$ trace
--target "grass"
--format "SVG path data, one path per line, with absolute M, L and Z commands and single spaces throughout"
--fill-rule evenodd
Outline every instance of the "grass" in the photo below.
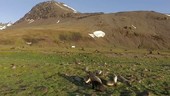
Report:
M 139 56 L 135 57 L 138 54 L 134 53 L 129 53 L 134 55 L 135 56 L 127 55 L 126 56 L 127 52 L 123 54 L 115 54 L 115 52 L 111 53 L 104 53 L 98 52 L 100 53 L 88 52 L 55 52 L 19 51 L 0 51 L 0 95 L 3 96 L 54 96 L 58 95 L 61 96 L 90 95 L 110 95 L 117 96 L 121 95 L 134 96 L 141 92 L 146 90 L 150 92 L 154 96 L 170 95 L 170 74 L 169 76 L 170 68 L 170 59 L 167 54 L 158 56 L 154 55 L 145 54 L 141 53 Z M 83 70 L 87 66 L 91 71 L 98 70 L 102 70 L 103 72 L 107 72 L 110 74 L 107 76 L 114 74 L 121 75 L 130 80 L 135 79 L 131 84 L 131 86 L 126 85 L 125 83 L 121 83 L 116 87 L 107 87 L 107 91 L 103 92 L 97 92 L 91 89 L 89 85 L 84 84 L 84 81 L 76 82 L 74 78 L 76 77 L 83 78 L 87 75 Z M 17 68 L 12 68 L 14 64 Z

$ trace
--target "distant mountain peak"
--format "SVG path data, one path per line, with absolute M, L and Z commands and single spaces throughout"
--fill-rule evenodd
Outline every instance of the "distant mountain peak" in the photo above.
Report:
M 31 23 L 32 22 L 38 19 L 44 19 L 53 18 L 65 16 L 67 14 L 72 14 L 77 13 L 77 11 L 71 7 L 63 3 L 57 2 L 53 0 L 50 1 L 42 2 L 36 5 L 26 14 L 24 14 L 26 15 L 17 22 L 26 21 L 30 22 L 31 19 Z
M 8 27 L 12 26 L 12 23 L 10 22 L 8 23 L 0 23 L 0 30 L 4 30 Z
M 52 1 L 48 1 L 45 3 L 49 3 L 53 4 L 54 3 L 59 7 L 64 10 L 68 11 L 72 10 L 73 12 L 74 13 L 78 13 L 76 12 L 78 11 L 73 8 L 65 4 L 66 3 L 57 2 L 54 0 L 50 0 Z

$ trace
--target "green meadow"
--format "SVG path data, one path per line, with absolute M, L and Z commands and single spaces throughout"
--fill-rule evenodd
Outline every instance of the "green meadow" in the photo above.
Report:
M 120 51 L 116 50 L 106 52 L 106 51 L 95 52 L 95 50 L 93 50 L 86 52 L 75 49 L 70 49 L 74 51 L 69 51 L 46 51 L 38 51 L 34 50 L 30 51 L 26 50 L 25 51 L 19 50 L 12 50 L 0 51 L 0 96 L 93 96 L 97 95 L 114 96 L 138 96 L 145 92 L 149 93 L 149 96 L 170 96 L 170 56 L 169 52 L 160 51 L 158 55 L 156 51 L 151 54 L 144 50 L 142 51 L 127 51 L 122 50 Z M 106 91 L 102 92 L 98 92 L 92 89 L 91 85 L 85 84 L 84 79 L 87 75 L 82 69 L 89 68 L 90 71 L 101 70 L 106 73 L 105 78 L 108 78 L 114 74 L 122 76 L 128 80 L 129 80 L 129 84 L 127 84 L 118 80 L 117 86 L 110 87 L 105 85 Z

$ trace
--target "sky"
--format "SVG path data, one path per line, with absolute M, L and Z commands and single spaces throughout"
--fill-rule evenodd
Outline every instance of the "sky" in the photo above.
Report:
M 126 11 L 154 11 L 162 13 L 170 13 L 170 0 L 56 0 L 54 1 L 62 2 L 68 5 L 73 8 L 82 13 L 103 12 L 108 13 L 112 13 Z M 11 22 L 15 22 L 21 18 L 28 12 L 30 11 L 32 7 L 41 2 L 48 1 L 50 0 L 0 0 L 0 22 L 4 23 Z

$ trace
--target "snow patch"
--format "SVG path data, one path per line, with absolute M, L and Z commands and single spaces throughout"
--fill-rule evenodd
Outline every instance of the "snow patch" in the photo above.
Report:
M 88 34 L 93 38 L 95 38 L 95 35 L 93 34 Z
M 12 26 L 12 25 L 11 21 L 10 23 L 6 23 L 2 24 L 1 22 L 0 30 L 4 30 L 8 27 Z
M 77 11 L 71 7 L 65 4 L 61 3 L 55 3 L 56 5 L 62 9 L 69 10 L 69 9 L 73 10 L 74 13 L 77 13 Z
M 2 30 L 6 29 L 6 26 L 0 26 L 0 30 Z
M 74 13 L 78 13 L 76 12 L 78 11 L 73 8 L 65 4 L 62 5 L 74 11 Z
M 75 46 L 71 46 L 72 49 L 73 47 L 73 49 L 77 47 Z
M 54 3 L 62 9 L 66 9 L 60 5 L 61 4 L 56 3 Z
M 94 34 L 94 35 L 99 38 L 102 37 L 106 36 L 105 35 L 105 32 L 101 31 L 96 31 L 92 33 Z
M 135 30 L 137 27 L 133 25 L 132 26 Z
M 29 24 L 34 22 L 34 19 L 27 19 L 27 20 Z
M 27 45 L 32 45 L 32 42 L 26 42 Z
M 94 34 L 89 34 L 92 38 L 96 38 L 94 37 L 100 38 L 105 36 L 105 32 L 101 31 L 96 31 L 94 32 L 92 33 Z
M 12 23 L 8 23 L 7 26 L 8 27 L 12 26 Z
M 165 14 L 168 16 L 170 16 L 170 14 Z

